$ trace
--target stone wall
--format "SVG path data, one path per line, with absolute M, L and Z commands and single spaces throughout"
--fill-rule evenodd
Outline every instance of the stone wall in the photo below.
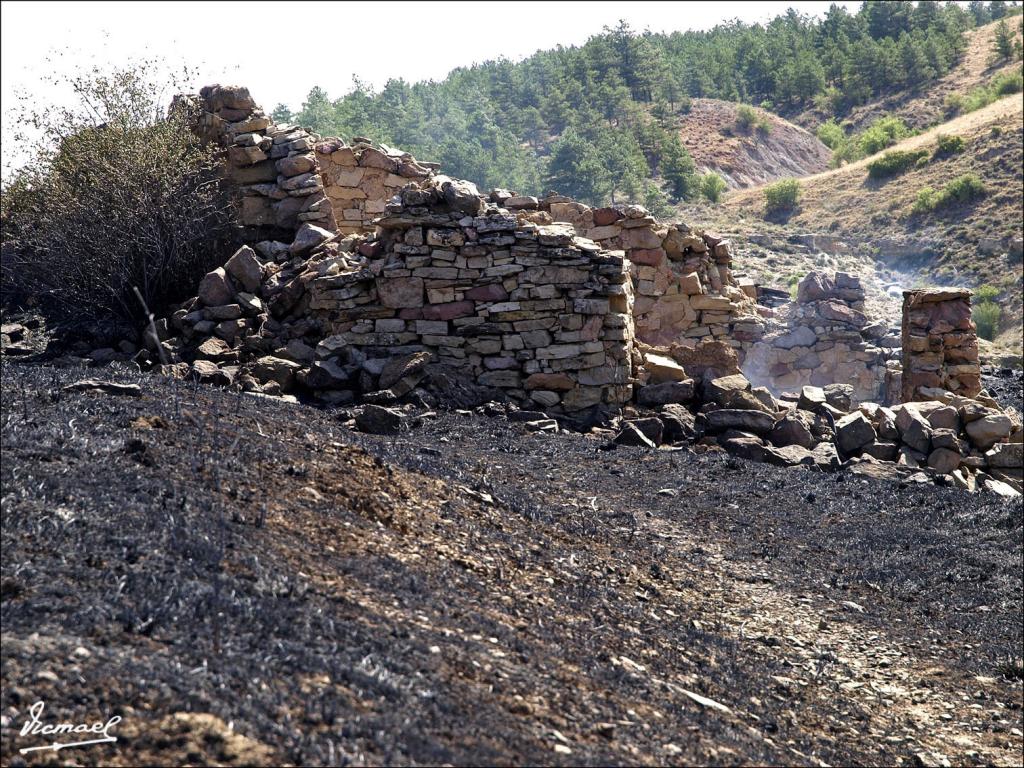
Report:
M 780 324 L 768 330 L 762 340 L 752 346 L 744 362 L 743 371 L 752 382 L 768 386 L 776 395 L 785 391 L 798 392 L 805 386 L 822 387 L 835 382 L 852 386 L 854 402 L 893 403 L 899 400 L 899 374 L 895 364 L 897 339 L 888 336 L 885 324 L 869 324 L 864 313 L 864 291 L 858 276 L 840 272 L 831 275 L 812 271 L 799 283 L 796 301 L 781 307 L 776 314 Z
M 477 384 L 501 389 L 514 400 L 556 412 L 574 412 L 599 404 L 620 405 L 631 398 L 633 320 L 631 282 L 623 252 L 606 251 L 565 225 L 543 225 L 520 221 L 513 212 L 478 197 L 472 184 L 433 176 L 405 188 L 377 221 L 379 234 L 361 250 L 369 256 L 369 263 L 358 271 L 320 277 L 311 283 L 311 312 L 329 335 L 317 351 L 342 356 L 321 365 L 343 367 L 354 349 L 361 356 L 381 359 L 426 352 L 434 362 L 451 364 Z
M 645 345 L 633 350 L 632 339 L 685 356 L 711 342 L 732 349 L 748 378 L 776 393 L 838 382 L 852 386 L 855 400 L 887 403 L 922 398 L 921 387 L 945 389 L 972 397 L 980 388 L 969 300 L 963 291 L 908 293 L 903 333 L 904 363 L 913 374 L 902 389 L 895 357 L 899 342 L 864 317 L 864 293 L 855 275 L 810 273 L 800 284 L 797 300 L 776 311 L 757 304 L 754 282 L 737 280 L 731 272 L 732 250 L 728 239 L 679 223 L 663 224 L 638 205 L 594 208 L 556 194 L 540 199 L 499 189 L 482 199 L 471 185 L 439 175 L 435 164 L 419 162 L 408 153 L 364 139 L 323 138 L 292 126 L 277 125 L 256 106 L 245 88 L 210 86 L 189 99 L 199 110 L 198 132 L 224 146 L 226 176 L 237 184 L 240 223 L 261 258 L 304 252 L 334 234 L 369 236 L 358 248 L 359 269 L 312 279 L 300 304 L 332 337 L 335 350 L 347 347 L 384 358 L 419 352 L 464 370 L 478 382 L 503 388 L 515 399 L 557 410 L 575 410 L 599 403 L 625 403 L 631 384 L 644 381 Z
M 257 106 L 245 87 L 212 85 L 204 87 L 199 94 L 179 97 L 175 105 L 190 105 L 196 118 L 195 130 L 205 140 L 217 142 L 224 150 L 224 177 L 232 182 L 238 211 L 237 220 L 244 230 L 243 240 L 250 242 L 265 239 L 290 241 L 293 233 L 304 223 L 311 223 L 331 231 L 335 229 L 334 214 L 325 196 L 319 168 L 313 148 L 319 137 L 296 126 L 278 125 Z
M 974 397 L 981 391 L 981 383 L 976 328 L 971 316 L 970 291 L 965 289 L 930 289 L 904 292 L 902 328 L 902 357 L 903 363 L 902 398 L 904 402 L 934 399 L 936 390 L 943 390 L 969 398 Z
M 623 251 L 628 261 L 636 298 L 633 312 L 637 339 L 653 345 L 695 344 L 700 340 L 719 340 L 736 348 L 742 358 L 746 344 L 761 337 L 761 322 L 755 302 L 756 291 L 752 282 L 745 286 L 739 284 L 731 275 L 731 248 L 728 240 L 681 223 L 661 224 L 641 206 L 623 205 L 595 209 L 562 196 L 552 195 L 542 199 L 520 196 L 505 197 L 497 190 L 491 197 L 531 220 L 572 223 L 577 233 L 594 241 L 605 248 Z
M 427 178 L 437 167 L 433 164 L 417 162 L 410 154 L 384 145 L 375 145 L 368 140 L 355 139 L 350 147 L 339 138 L 328 138 L 316 144 L 315 153 L 321 172 L 325 193 L 333 209 L 338 231 L 343 234 L 368 233 L 374 230 L 373 221 L 384 214 L 387 201 L 409 182 Z

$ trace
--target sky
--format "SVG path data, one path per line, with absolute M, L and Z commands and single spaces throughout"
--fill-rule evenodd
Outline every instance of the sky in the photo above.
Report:
M 378 88 L 394 77 L 409 81 L 440 80 L 454 68 L 504 56 L 515 62 L 539 50 L 580 44 L 623 18 L 636 30 L 677 31 L 706 29 L 736 17 L 748 22 L 766 21 L 792 7 L 811 15 L 823 15 L 832 2 L 596 2 L 257 2 L 34 2 L 0 1 L 0 104 L 5 145 L 13 127 L 9 109 L 18 90 L 46 102 L 59 102 L 68 95 L 41 82 L 44 76 L 90 66 L 124 62 L 133 58 L 159 56 L 175 66 L 185 63 L 199 70 L 196 86 L 212 83 L 245 85 L 267 111 L 282 102 L 297 110 L 313 85 L 323 87 L 333 99 L 350 91 L 353 75 Z M 853 10 L 859 2 L 839 2 Z

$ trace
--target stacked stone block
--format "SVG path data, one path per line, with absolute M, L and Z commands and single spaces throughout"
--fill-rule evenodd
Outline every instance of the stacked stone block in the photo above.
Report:
M 437 176 L 405 188 L 377 222 L 379 237 L 368 248 L 371 262 L 360 270 L 313 280 L 310 309 L 331 334 L 316 349 L 322 360 L 351 347 L 371 358 L 427 352 L 434 361 L 458 368 L 478 384 L 501 389 L 515 401 L 554 412 L 575 412 L 598 404 L 619 405 L 631 398 L 632 294 L 627 262 L 622 251 L 605 251 L 592 241 L 578 236 L 570 226 L 521 223 L 513 212 L 478 198 L 471 184 Z
M 375 145 L 367 140 L 355 139 L 351 147 L 339 138 L 328 138 L 316 144 L 315 153 L 321 171 L 325 192 L 334 211 L 338 231 L 343 234 L 355 234 L 373 232 L 373 221 L 384 214 L 387 201 L 408 183 L 428 178 L 437 166 L 427 163 L 419 163 L 409 154 L 384 145 Z
M 215 141 L 224 148 L 224 175 L 234 186 L 238 211 L 237 222 L 253 234 L 245 240 L 252 241 L 270 236 L 274 239 L 291 240 L 289 235 L 307 222 L 331 231 L 335 229 L 334 213 L 325 195 L 314 146 L 320 138 L 297 126 L 277 125 L 257 106 L 245 87 L 212 85 L 203 88 L 197 96 L 182 97 L 196 109 L 196 132 L 206 140 Z
M 970 291 L 965 289 L 930 289 L 904 292 L 902 327 L 902 349 L 903 363 L 902 398 L 904 402 L 933 399 L 934 390 L 943 390 L 966 397 L 975 397 L 981 390 L 981 381 L 976 328 L 971 316 Z
M 491 196 L 529 220 L 571 223 L 577 232 L 605 248 L 623 250 L 630 264 L 630 272 L 636 296 L 634 311 L 637 338 L 649 344 L 664 345 L 691 340 L 720 340 L 737 348 L 741 355 L 746 345 L 761 337 L 762 325 L 755 306 L 756 293 L 752 284 L 745 290 L 731 276 L 731 246 L 728 240 L 683 224 L 661 224 L 641 206 L 631 205 L 593 208 L 562 196 L 552 195 L 542 199 L 520 196 L 505 197 L 499 190 Z

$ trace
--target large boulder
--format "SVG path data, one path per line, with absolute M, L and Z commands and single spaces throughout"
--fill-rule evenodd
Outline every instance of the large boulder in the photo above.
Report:
M 704 397 L 706 401 L 714 402 L 726 408 L 726 399 L 732 392 L 743 392 L 751 390 L 751 383 L 742 373 L 709 379 L 704 384 Z
M 704 414 L 709 430 L 713 432 L 720 432 L 731 429 L 752 433 L 758 435 L 768 435 L 774 427 L 776 422 L 775 417 L 762 411 L 731 409 L 719 409 Z
M 447 204 L 454 210 L 468 215 L 475 216 L 479 214 L 483 205 L 483 201 L 479 195 L 477 188 L 472 182 L 441 176 L 435 177 L 439 187 L 441 195 Z
M 681 381 L 671 381 L 645 386 L 638 389 L 637 394 L 637 401 L 639 405 L 652 406 L 685 403 L 691 401 L 694 396 L 694 383 L 692 379 L 686 379 Z
M 647 353 L 644 358 L 644 368 L 650 375 L 650 384 L 657 384 L 669 381 L 681 382 L 689 378 L 684 368 L 669 357 L 653 353 Z
M 843 454 L 850 455 L 855 453 L 865 446 L 875 441 L 877 436 L 874 428 L 862 412 L 857 411 L 840 419 L 836 423 L 836 441 Z
M 253 365 L 251 371 L 254 378 L 262 383 L 275 382 L 285 391 L 289 390 L 294 382 L 296 373 L 302 367 L 293 361 L 271 356 L 265 356 L 259 358 Z
M 827 398 L 823 389 L 819 387 L 807 385 L 803 387 L 800 393 L 797 406 L 799 409 L 815 413 L 819 411 L 827 402 Z
M 397 434 L 406 425 L 406 418 L 400 411 L 393 409 L 367 403 L 356 415 L 355 422 L 358 430 L 372 434 L 389 435 Z
M 319 390 L 332 389 L 343 389 L 348 387 L 353 371 L 342 366 L 334 358 L 313 362 L 305 373 L 304 384 L 311 389 Z
M 987 450 L 1010 435 L 1013 424 L 1010 418 L 1004 414 L 993 414 L 968 422 L 965 429 L 973 444 L 981 450 Z
M 206 306 L 216 306 L 228 304 L 234 296 L 234 290 L 228 278 L 226 270 L 222 267 L 218 267 L 205 275 L 198 286 L 198 297 L 201 303 Z
M 851 411 L 854 390 L 851 385 L 838 383 L 834 383 L 825 386 L 823 389 L 827 404 L 835 408 L 840 411 L 847 412 Z
M 656 448 L 656 444 L 633 422 L 627 422 L 622 425 L 621 431 L 612 439 L 614 443 L 622 445 L 641 447 Z
M 902 441 L 909 446 L 920 453 L 927 454 L 931 452 L 931 439 L 932 427 L 922 415 L 914 403 L 906 403 L 895 407 L 893 410 L 896 416 L 896 426 Z
M 248 246 L 242 246 L 232 256 L 225 265 L 225 269 L 240 286 L 248 293 L 254 293 L 259 288 L 263 273 L 261 264 L 252 248 Z
M 667 404 L 660 410 L 660 418 L 664 426 L 663 439 L 666 443 L 672 443 L 694 439 L 696 435 L 695 415 L 681 404 Z
M 939 474 L 949 474 L 961 464 L 962 458 L 961 454 L 957 451 L 947 448 L 937 448 L 930 453 L 928 459 L 928 466 Z
M 334 236 L 331 232 L 322 228 L 307 222 L 302 224 L 297 231 L 294 239 L 288 250 L 292 256 L 304 256 L 322 243 Z
M 789 414 L 776 423 L 769 437 L 770 442 L 777 447 L 783 447 L 794 445 L 809 449 L 813 447 L 816 443 L 806 422 L 794 414 Z
M 989 467 L 1012 469 L 1018 469 L 1024 466 L 1024 444 L 1018 442 L 1014 443 L 1000 443 L 993 446 L 985 455 L 986 462 Z

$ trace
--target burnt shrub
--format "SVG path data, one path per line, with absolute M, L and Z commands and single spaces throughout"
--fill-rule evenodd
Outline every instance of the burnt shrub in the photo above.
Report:
M 30 128 L 31 138 L 23 136 L 27 161 L 2 189 L 2 231 L 5 247 L 3 277 L 4 295 L 32 295 L 57 313 L 83 320 L 107 319 L 138 320 L 142 310 L 132 292 L 136 285 L 152 310 L 190 294 L 203 274 L 222 260 L 230 238 L 230 206 L 218 176 L 215 147 L 202 145 L 189 128 L 193 117 L 185 106 L 169 110 L 164 99 L 168 84 L 155 75 L 154 65 L 144 63 L 108 74 L 97 70 L 69 79 L 78 100 L 73 106 L 37 111 L 31 103 L 23 108 L 19 123 Z

